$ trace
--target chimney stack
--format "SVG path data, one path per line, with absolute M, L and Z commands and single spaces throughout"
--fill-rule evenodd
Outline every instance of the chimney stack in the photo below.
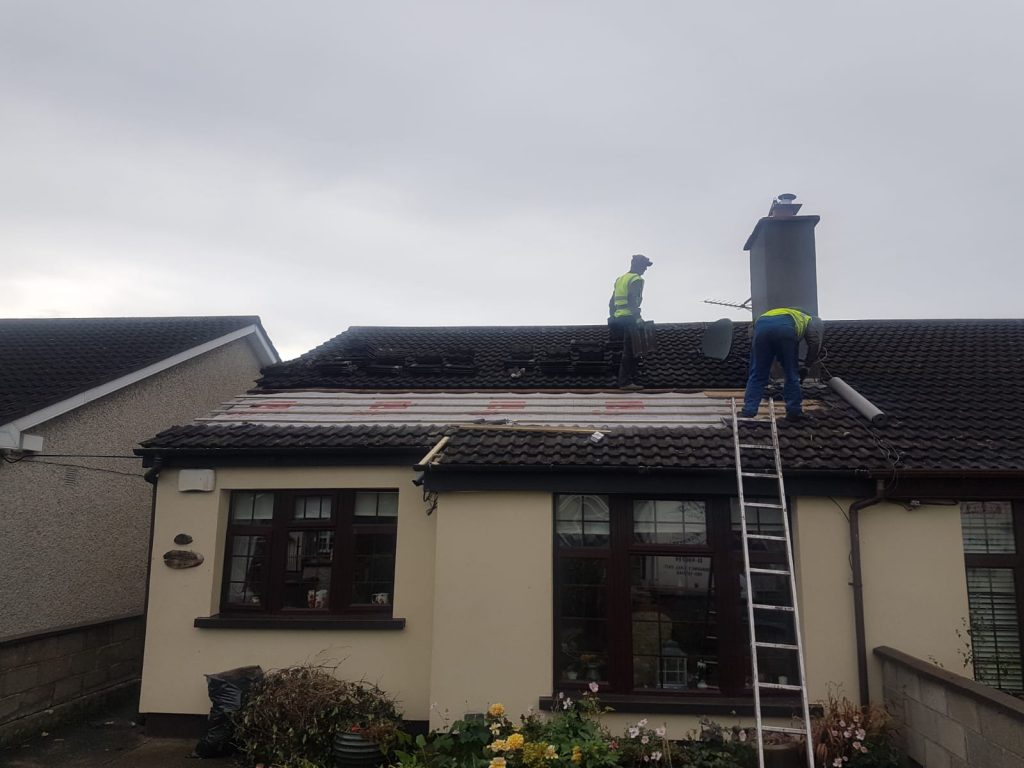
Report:
M 743 248 L 750 253 L 750 276 L 753 319 L 770 309 L 781 307 L 798 307 L 814 315 L 818 314 L 816 275 L 815 227 L 820 220 L 820 216 L 796 215 L 801 207 L 794 194 L 781 194 L 773 201 L 767 216 L 759 220 Z

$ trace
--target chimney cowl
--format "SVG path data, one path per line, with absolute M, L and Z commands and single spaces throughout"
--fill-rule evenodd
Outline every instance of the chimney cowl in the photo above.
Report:
M 802 203 L 795 203 L 796 195 L 791 193 L 784 193 L 779 195 L 773 200 L 769 212 L 769 217 L 779 218 L 796 215 L 802 206 Z

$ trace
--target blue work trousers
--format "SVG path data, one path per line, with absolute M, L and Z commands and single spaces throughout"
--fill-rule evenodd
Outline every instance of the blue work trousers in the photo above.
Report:
M 787 414 L 798 414 L 802 412 L 802 395 L 799 376 L 798 359 L 799 340 L 793 318 L 787 315 L 760 317 L 755 324 L 751 348 L 750 371 L 745 392 L 743 414 L 749 416 L 756 414 L 771 372 L 773 363 L 777 358 L 785 375 L 783 391 Z

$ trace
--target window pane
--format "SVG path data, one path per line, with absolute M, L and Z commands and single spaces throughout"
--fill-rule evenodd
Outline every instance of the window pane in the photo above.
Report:
M 631 586 L 633 680 L 635 689 L 714 688 L 718 686 L 718 648 L 713 576 L 710 557 L 634 556 L 630 558 Z
M 333 518 L 333 497 L 324 495 L 302 496 L 296 498 L 293 512 L 295 520 L 329 520 Z
M 766 683 L 799 684 L 799 668 L 797 658 L 793 652 L 780 649 L 763 648 L 758 651 L 759 680 Z M 759 642 L 796 644 L 794 616 L 791 612 L 754 610 Z M 757 573 L 752 573 L 751 577 L 754 587 L 754 604 L 792 606 L 792 593 L 787 576 Z M 740 626 L 743 652 L 742 662 L 746 675 L 745 687 L 750 687 L 751 660 L 749 653 L 749 624 L 746 604 L 747 600 L 746 581 L 741 571 L 739 578 L 740 584 L 740 598 L 736 608 L 737 614 L 734 618 Z M 780 570 L 788 570 L 785 562 L 766 562 L 762 559 L 755 567 Z
M 605 560 L 594 558 L 561 558 L 558 564 L 558 604 L 557 635 L 559 639 L 557 662 L 561 680 L 579 680 L 598 681 L 607 680 L 607 614 L 606 599 L 607 565 Z
M 357 534 L 355 540 L 352 603 L 367 605 L 391 605 L 393 596 L 396 535 L 389 533 Z
M 783 536 L 785 532 L 782 510 L 756 507 L 748 507 L 746 513 L 748 533 L 755 534 Z M 740 551 L 742 530 L 738 498 L 730 499 L 731 514 L 732 546 L 734 550 Z M 784 552 L 784 543 L 753 539 L 749 541 L 750 552 Z M 778 503 L 778 497 L 746 497 L 746 502 Z
M 288 537 L 283 605 L 287 608 L 328 608 L 334 546 L 334 532 L 330 529 L 316 531 L 290 531 Z
M 609 541 L 610 527 L 610 515 L 607 497 L 596 495 L 562 495 L 557 497 L 555 527 L 558 547 L 606 547 Z
M 964 551 L 968 553 L 1003 554 L 1016 552 L 1013 525 L 1012 504 L 1003 500 L 989 502 L 965 502 L 961 504 L 961 514 Z
M 265 580 L 267 576 L 267 538 L 262 536 L 231 536 L 228 549 L 229 559 L 227 602 L 232 605 L 264 608 Z
M 979 681 L 1011 693 L 1024 692 L 1017 600 L 1012 569 L 968 568 L 967 573 L 968 593 L 971 618 L 971 641 L 975 678 Z
M 643 500 L 634 502 L 633 527 L 634 541 L 638 543 L 679 545 L 684 546 L 707 545 L 706 511 L 704 502 L 694 501 L 661 501 Z
M 354 514 L 358 517 L 396 517 L 398 506 L 398 492 L 356 492 L 355 497 L 355 509 Z
M 231 497 L 231 522 L 241 524 L 267 524 L 272 523 L 274 503 L 274 494 L 266 492 L 234 491 Z

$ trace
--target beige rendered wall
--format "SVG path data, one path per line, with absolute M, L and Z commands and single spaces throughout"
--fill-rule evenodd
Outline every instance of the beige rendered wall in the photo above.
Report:
M 910 511 L 896 504 L 884 504 L 861 510 L 860 521 L 866 640 L 871 700 L 882 702 L 882 666 L 870 650 L 884 644 L 955 671 L 963 669 L 958 650 L 965 650 L 956 633 L 968 611 L 959 506 L 923 506 Z M 856 701 L 858 693 L 850 561 L 849 526 L 844 516 L 853 500 L 821 498 L 799 498 L 793 511 L 807 670 L 812 700 L 824 697 L 828 684 L 841 684 L 843 694 Z
M 428 716 L 432 637 L 436 513 L 430 517 L 411 470 L 388 467 L 331 468 L 217 468 L 214 493 L 178 492 L 176 469 L 161 472 L 158 487 L 150 599 L 140 710 L 144 712 L 199 714 L 210 711 L 204 674 L 256 663 L 266 670 L 308 662 L 341 662 L 337 674 L 348 679 L 364 679 L 380 685 L 399 699 L 408 719 L 426 720 Z M 193 620 L 218 613 L 230 489 L 285 489 L 289 488 L 396 488 L 400 491 L 393 616 L 407 619 L 404 630 L 258 630 L 196 629 Z M 162 553 L 175 548 L 173 537 L 185 532 L 195 539 L 188 547 L 206 558 L 199 567 L 174 571 L 163 564 Z
M 490 702 L 501 701 L 514 716 L 538 705 L 538 697 L 551 694 L 553 655 L 552 495 L 538 492 L 441 493 L 437 515 L 437 556 L 434 597 L 435 634 L 431 673 L 430 699 L 439 708 L 432 713 L 431 725 L 439 725 L 440 712 L 448 710 L 455 719 L 468 712 L 483 712 Z
M 28 458 L 18 463 L 0 463 L 0 639 L 142 613 L 151 499 L 151 487 L 142 480 L 141 459 L 90 459 L 71 456 Z M 259 363 L 247 339 L 240 339 L 32 428 L 27 432 L 45 437 L 45 454 L 112 454 L 129 457 L 137 443 L 175 424 L 185 423 L 251 387 L 259 372 Z

